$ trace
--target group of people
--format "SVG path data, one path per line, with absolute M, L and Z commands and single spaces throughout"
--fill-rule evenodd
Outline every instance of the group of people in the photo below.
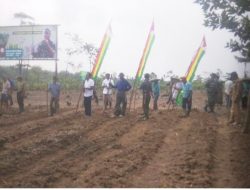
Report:
M 127 107 L 127 95 L 128 91 L 130 91 L 132 87 L 130 83 L 124 78 L 124 74 L 122 73 L 119 74 L 119 80 L 115 83 L 111 78 L 109 73 L 107 73 L 102 83 L 103 93 L 103 112 L 112 107 L 112 89 L 117 89 L 116 96 L 116 100 L 113 117 L 121 117 L 125 116 Z M 160 87 L 157 79 L 149 80 L 150 76 L 149 74 L 145 74 L 145 81 L 141 84 L 140 89 L 142 90 L 143 98 L 143 110 L 144 110 L 142 118 L 146 120 L 149 118 L 149 105 L 151 97 L 155 98 L 154 99 L 154 110 L 157 110 L 158 108 L 157 102 L 160 94 Z M 83 85 L 85 116 L 91 116 L 91 101 L 95 91 L 95 86 L 94 81 L 91 77 L 91 73 L 87 73 L 86 78 Z
M 8 110 L 9 106 L 11 106 L 13 105 L 13 101 L 12 97 L 13 91 L 16 91 L 17 93 L 17 101 L 19 108 L 19 113 L 20 113 L 24 112 L 24 107 L 25 89 L 25 82 L 24 82 L 22 77 L 21 76 L 17 77 L 17 81 L 15 85 L 13 81 L 13 80 L 10 79 L 4 76 L 2 78 L 2 89 L 1 94 L 0 109 L 1 113 L 3 110 Z
M 121 117 L 125 116 L 127 107 L 127 94 L 132 88 L 131 84 L 124 78 L 124 74 L 122 73 L 119 74 L 119 79 L 116 83 L 111 79 L 111 75 L 107 73 L 104 80 L 102 81 L 103 95 L 103 112 L 106 112 L 107 109 L 112 107 L 112 99 L 113 89 L 116 89 L 116 102 L 114 108 L 114 112 L 113 117 Z M 155 78 L 150 80 L 150 76 L 148 73 L 144 75 L 144 80 L 139 88 L 142 92 L 142 104 L 143 110 L 142 119 L 145 120 L 149 118 L 149 105 L 152 97 L 153 99 L 153 109 L 156 110 L 158 109 L 158 100 L 160 96 L 160 90 L 159 79 Z M 19 113 L 22 113 L 24 110 L 24 102 L 26 87 L 25 83 L 22 77 L 19 76 L 15 85 L 11 85 L 12 83 L 7 78 L 3 77 L 3 82 L 1 96 L 1 110 L 3 110 L 3 106 L 7 111 L 9 105 L 13 104 L 12 99 L 12 91 L 15 90 L 17 91 L 17 100 L 19 108 Z M 92 105 L 91 104 L 92 100 L 95 95 L 95 82 L 92 78 L 91 73 L 87 73 L 86 77 L 83 83 L 83 100 L 84 112 L 86 117 L 91 116 L 92 111 L 91 110 Z M 50 93 L 50 115 L 52 116 L 58 111 L 59 107 L 59 103 L 61 91 L 61 86 L 56 76 L 53 77 L 53 81 L 50 85 L 49 83 L 47 91 Z M 182 82 L 179 90 L 182 89 L 184 93 L 183 94 L 183 104 L 184 116 L 188 116 L 190 112 L 191 108 L 192 96 L 192 85 L 186 81 L 185 77 L 181 77 Z
M 241 121 L 240 116 L 240 103 L 242 103 L 242 108 L 246 109 L 248 100 L 247 99 L 250 88 L 249 83 L 242 82 L 239 78 L 236 72 L 232 72 L 224 85 L 224 91 L 226 103 L 226 107 L 230 110 L 230 114 L 229 123 L 233 125 L 239 125 Z M 116 100 L 114 108 L 113 117 L 121 117 L 125 116 L 127 107 L 127 93 L 131 90 L 132 86 L 124 77 L 123 73 L 119 73 L 119 80 L 115 83 L 108 72 L 102 82 L 103 104 L 103 112 L 112 107 L 112 99 L 113 89 L 116 89 Z M 168 103 L 176 106 L 177 99 L 181 99 L 181 103 L 183 110 L 181 117 L 187 117 L 190 113 L 192 105 L 192 84 L 183 77 L 179 79 L 172 80 L 171 91 L 168 102 Z M 142 109 L 143 107 L 142 119 L 146 121 L 149 117 L 149 106 L 152 97 L 153 99 L 153 109 L 158 110 L 158 101 L 160 94 L 159 78 L 150 79 L 150 74 L 146 73 L 144 79 L 139 88 L 142 92 Z M 1 110 L 6 109 L 13 104 L 12 97 L 12 93 L 15 89 L 17 92 L 17 100 L 20 114 L 24 111 L 25 85 L 23 78 L 19 76 L 15 85 L 12 80 L 3 77 L 3 82 L 1 96 Z M 209 79 L 205 82 L 205 86 L 207 94 L 207 100 L 204 108 L 205 112 L 214 113 L 215 105 L 222 102 L 222 94 L 223 86 L 217 74 L 212 73 Z M 91 73 L 88 72 L 82 86 L 84 112 L 86 117 L 91 116 L 91 103 L 93 98 L 96 95 L 95 82 L 92 78 Z M 58 80 L 54 75 L 52 83 L 48 85 L 47 91 L 50 92 L 50 115 L 53 116 L 58 111 L 61 87 L 61 86 Z
M 230 125 L 237 126 L 241 125 L 241 110 L 247 110 L 248 95 L 250 91 L 250 86 L 249 82 L 242 80 L 239 79 L 237 72 L 232 72 L 225 82 L 224 86 L 225 104 L 227 109 L 230 110 L 229 122 L 228 122 Z M 207 93 L 207 102 L 204 108 L 205 111 L 208 112 L 213 113 L 216 104 L 220 104 L 221 95 L 223 91 L 223 88 L 220 81 L 219 82 L 219 77 L 216 73 L 212 73 L 209 78 L 205 84 L 206 89 Z

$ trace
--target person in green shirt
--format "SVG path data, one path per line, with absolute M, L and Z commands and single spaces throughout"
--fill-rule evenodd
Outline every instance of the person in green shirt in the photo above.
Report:
M 158 110 L 158 102 L 157 104 L 160 94 L 160 92 L 159 79 L 153 79 L 151 80 L 152 84 L 152 89 L 154 102 L 153 103 L 153 108 L 154 110 Z

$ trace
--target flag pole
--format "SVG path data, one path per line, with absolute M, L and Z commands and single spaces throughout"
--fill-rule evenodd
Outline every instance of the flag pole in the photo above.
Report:
M 136 87 L 142 76 L 147 60 L 148 57 L 153 43 L 154 41 L 154 20 L 151 25 L 149 33 L 147 39 L 140 62 L 136 75 L 133 86 L 132 91 L 130 96 L 129 109 L 129 113 L 131 109 L 131 104 L 133 100 Z
M 137 78 L 134 79 L 134 80 L 132 89 L 130 97 L 129 106 L 129 113 L 131 109 L 131 106 L 134 96 L 135 87 L 137 82 Z

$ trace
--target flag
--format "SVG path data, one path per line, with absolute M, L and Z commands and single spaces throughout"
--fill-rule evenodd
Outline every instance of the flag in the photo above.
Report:
M 111 38 L 112 31 L 111 30 L 111 26 L 109 23 L 109 25 L 106 32 L 104 36 L 96 58 L 94 66 L 91 73 L 94 80 L 97 78 L 98 74 L 99 71 L 103 61 L 104 57 L 109 46 L 109 45 Z
M 136 80 L 139 81 L 141 80 L 145 67 L 150 51 L 155 38 L 154 29 L 154 23 L 153 21 L 148 35 L 148 36 L 145 47 L 143 53 L 143 54 L 140 61 L 139 67 L 136 74 Z
M 187 81 L 192 82 L 193 78 L 194 80 L 195 73 L 202 57 L 203 57 L 205 53 L 206 47 L 207 46 L 206 43 L 205 37 L 203 37 L 202 41 L 200 46 L 196 52 L 196 53 L 190 64 L 185 76 L 186 76 Z
M 205 53 L 206 47 L 207 46 L 206 43 L 205 37 L 203 37 L 201 44 L 197 50 L 195 55 L 192 60 L 190 65 L 189 66 L 185 76 L 186 76 L 186 80 L 189 82 L 192 82 L 193 78 L 194 80 L 195 73 L 197 69 L 199 63 L 201 59 Z M 177 96 L 176 101 L 177 105 L 182 105 L 183 91 L 180 91 Z

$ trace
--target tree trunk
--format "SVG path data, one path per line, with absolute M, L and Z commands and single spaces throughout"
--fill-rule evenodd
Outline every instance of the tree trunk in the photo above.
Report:
M 247 110 L 245 121 L 244 128 L 243 132 L 245 133 L 249 133 L 250 127 L 250 90 L 248 94 Z

